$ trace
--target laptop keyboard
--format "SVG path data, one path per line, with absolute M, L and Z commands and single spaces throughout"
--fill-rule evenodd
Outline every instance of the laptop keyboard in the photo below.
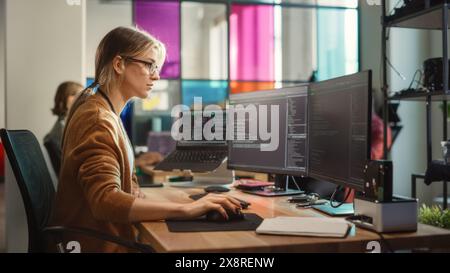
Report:
M 210 163 L 214 162 L 221 161 L 227 156 L 227 151 L 206 150 L 202 151 L 187 151 L 179 150 L 174 153 L 170 156 L 169 161 L 175 163 L 184 163 L 188 162 L 203 163 Z

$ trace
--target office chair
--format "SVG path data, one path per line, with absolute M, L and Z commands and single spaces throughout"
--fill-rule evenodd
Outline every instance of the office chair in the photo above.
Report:
M 4 182 L 5 170 L 5 163 L 4 152 L 3 145 L 0 140 L 0 183 Z
M 53 184 L 39 144 L 32 132 L 25 130 L 12 130 L 0 129 L 0 136 L 15 177 L 23 200 L 27 218 L 29 241 L 27 250 L 31 253 L 36 253 L 45 252 L 53 242 L 57 252 L 65 253 L 66 252 L 61 235 L 69 233 L 77 234 L 117 244 L 126 247 L 135 251 L 146 252 L 155 252 L 150 246 L 128 241 L 119 237 L 84 228 L 57 226 L 48 226 L 48 222 L 51 214 L 52 206 L 55 194 L 55 189 Z
M 46 149 L 48 154 L 53 168 L 57 177 L 58 177 L 60 171 L 61 163 L 61 150 L 55 142 L 49 141 L 44 140 L 44 146 Z

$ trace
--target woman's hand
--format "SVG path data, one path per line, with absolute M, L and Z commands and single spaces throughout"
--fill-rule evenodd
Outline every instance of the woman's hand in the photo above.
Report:
M 143 200 L 146 196 L 141 190 L 139 186 L 136 183 L 132 183 L 132 187 L 131 192 L 132 195 L 137 198 L 142 198 Z
M 135 189 L 137 190 L 134 190 L 132 194 L 137 198 L 141 198 L 143 199 L 147 196 L 139 189 Z
M 228 219 L 228 216 L 226 212 L 226 208 L 228 210 L 237 211 L 241 209 L 241 205 L 239 201 L 230 196 L 222 194 L 215 194 L 211 193 L 198 200 L 188 204 L 184 205 L 184 214 L 186 218 L 195 218 L 201 216 L 205 214 L 209 211 L 214 210 L 219 211 L 223 215 L 225 219 Z

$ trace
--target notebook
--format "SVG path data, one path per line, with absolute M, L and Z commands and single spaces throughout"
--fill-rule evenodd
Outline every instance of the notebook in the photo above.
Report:
M 283 235 L 309 236 L 316 237 L 326 237 L 345 238 L 351 226 L 351 224 L 344 219 L 338 218 L 307 217 L 277 217 L 275 218 L 265 219 L 261 225 L 256 229 L 256 233 L 260 234 Z

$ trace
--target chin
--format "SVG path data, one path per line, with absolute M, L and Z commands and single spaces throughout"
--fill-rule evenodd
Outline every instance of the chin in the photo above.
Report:
M 145 90 L 145 91 L 138 92 L 136 95 L 137 97 L 141 99 L 145 99 L 149 96 L 150 92 L 150 91 Z

